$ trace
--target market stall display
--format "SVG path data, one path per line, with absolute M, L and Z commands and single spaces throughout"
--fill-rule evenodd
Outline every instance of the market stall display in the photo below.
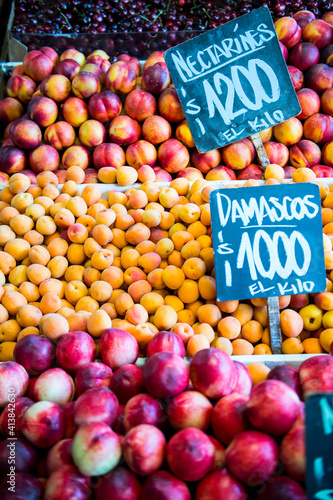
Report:
M 290 2 L 273 3 L 280 18 L 274 23 L 302 111 L 300 115 L 260 132 L 269 161 L 262 169 L 252 141 L 248 137 L 206 153 L 198 153 L 161 50 L 153 52 L 145 62 L 123 53 L 116 60 L 104 50 L 82 52 L 73 48 L 58 53 L 50 46 L 36 46 L 15 66 L 6 84 L 7 97 L 0 102 L 0 119 L 6 127 L 0 154 L 0 373 L 0 497 L 40 500 L 60 499 L 203 500 L 222 498 L 229 500 L 305 500 L 307 493 L 325 499 L 331 486 L 329 451 L 333 432 L 333 180 L 318 177 L 333 177 L 333 112 L 331 108 L 333 27 L 333 12 L 327 12 L 320 20 L 308 11 L 293 14 Z M 216 243 L 212 233 L 210 196 L 214 189 L 238 186 L 237 192 L 256 190 L 282 194 L 284 182 L 291 182 L 303 201 L 307 199 L 306 184 L 310 181 L 319 220 L 316 247 L 325 253 L 320 272 L 312 278 L 320 287 L 274 297 L 282 334 L 282 355 L 272 354 L 266 296 L 217 299 Z M 306 484 L 305 402 L 309 409 L 312 395 L 316 395 L 316 428 L 326 441 L 312 447 L 308 464 L 313 464 L 311 488 Z M 60 2 L 57 11 L 68 27 L 67 5 Z M 229 9 L 206 2 L 204 8 L 209 15 L 213 9 Z M 68 3 L 79 16 L 80 1 Z M 188 10 L 193 2 L 183 1 L 181 7 Z M 251 10 L 255 3 L 247 2 L 241 8 Z M 323 14 L 321 2 L 311 8 Z M 217 206 L 216 215 L 223 215 L 222 206 Z M 102 12 L 109 4 L 99 2 Z

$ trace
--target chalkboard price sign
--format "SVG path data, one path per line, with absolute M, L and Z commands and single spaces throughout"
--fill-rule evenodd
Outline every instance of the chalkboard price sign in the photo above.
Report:
M 267 8 L 262 7 L 172 48 L 165 52 L 165 60 L 176 88 L 188 122 L 197 149 L 203 153 L 251 135 L 282 122 L 300 113 L 301 109 L 283 57 L 270 12 Z
M 310 397 L 306 402 L 306 482 L 307 496 L 308 500 L 333 500 L 333 393 L 321 393 Z
M 311 183 L 289 184 L 212 190 L 210 194 L 213 242 L 217 288 L 217 297 L 219 301 L 280 296 L 294 294 L 319 292 L 326 290 L 326 273 L 325 269 L 319 187 Z

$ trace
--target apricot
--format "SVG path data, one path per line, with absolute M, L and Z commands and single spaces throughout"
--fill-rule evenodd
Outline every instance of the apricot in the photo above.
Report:
M 206 323 L 213 327 L 216 327 L 221 319 L 222 315 L 219 309 L 216 305 L 212 304 L 205 304 L 198 308 L 197 312 L 197 316 L 200 323 Z
M 141 298 L 146 294 L 150 292 L 151 292 L 152 288 L 151 286 L 146 279 L 136 281 L 129 285 L 127 292 L 128 290 L 128 292 L 136 303 L 140 302 Z
M 284 179 L 285 175 L 284 169 L 280 165 L 271 163 L 266 168 L 264 174 L 264 176 L 266 180 L 275 179 L 276 181 L 280 182 Z
M 294 171 L 292 175 L 292 179 L 295 183 L 302 182 L 312 182 L 316 179 L 316 175 L 314 171 L 306 167 L 301 167 L 303 168 L 297 168 L 295 172 Z
M 239 304 L 236 309 L 232 314 L 233 317 L 238 319 L 240 321 L 241 325 L 242 326 L 253 318 L 253 308 L 248 304 L 243 303 L 239 303 Z
M 47 249 L 49 253 L 51 258 L 58 256 L 65 256 L 67 252 L 68 246 L 68 245 L 67 241 L 61 238 L 57 238 L 53 240 L 52 240 L 47 247 Z
M 186 278 L 178 290 L 178 296 L 183 303 L 190 303 L 195 301 L 198 300 L 199 296 L 199 290 L 197 282 L 193 280 L 187 279 Z
M 88 318 L 87 323 L 87 329 L 89 334 L 96 338 L 100 337 L 105 329 L 112 327 L 112 321 L 109 315 L 102 308 L 91 313 Z
M 14 351 L 16 344 L 16 342 L 12 342 L 7 341 L 0 344 L 0 361 L 6 362 L 7 361 L 14 361 Z
M 7 243 L 15 238 L 16 236 L 15 232 L 13 231 L 9 225 L 1 225 L 0 228 L 0 245 L 3 246 Z
M 28 206 L 25 211 L 25 215 L 29 216 L 34 222 L 38 220 L 38 218 L 45 215 L 45 209 L 42 205 L 36 204 L 32 204 Z
M 41 217 L 36 221 L 36 230 L 41 234 L 45 236 L 46 235 L 51 235 L 55 233 L 57 229 L 57 226 L 52 217 L 46 215 Z
M 25 336 L 30 335 L 39 335 L 40 333 L 39 329 L 37 327 L 29 326 L 30 327 L 23 328 L 19 333 L 17 337 L 17 341 L 18 341 Z
M 1 304 L 0 305 L 0 324 L 8 320 L 9 316 L 8 310 Z
M 84 277 L 85 267 L 80 265 L 71 265 L 66 269 L 65 276 L 65 281 L 68 283 L 74 280 L 82 282 Z
M 113 266 L 110 266 L 103 270 L 101 274 L 101 279 L 109 283 L 113 289 L 117 289 L 121 287 L 123 285 L 124 281 L 123 274 L 122 270 Z
M 7 290 L 4 294 L 1 300 L 2 305 L 3 305 L 11 316 L 15 316 L 18 312 L 21 306 L 22 306 L 27 304 L 27 300 L 24 295 L 17 291 Z
M 175 310 L 171 307 L 166 305 L 161 305 L 156 311 L 154 317 L 154 324 L 160 331 L 165 330 L 170 330 L 177 322 L 177 314 Z
M 29 217 L 24 214 L 18 214 L 13 217 L 9 222 L 10 227 L 11 227 L 16 234 L 18 236 L 22 236 L 29 231 L 33 229 L 34 225 L 34 223 Z M 37 226 L 36 229 L 38 230 Z
M 20 307 L 16 315 L 16 320 L 19 325 L 24 328 L 30 326 L 37 327 L 43 315 L 42 311 L 38 308 L 29 304 L 27 304 Z
M 23 238 L 24 239 L 29 242 L 29 243 L 31 246 L 36 245 L 41 245 L 44 241 L 44 236 L 39 233 L 35 230 L 31 230 L 26 233 L 25 234 Z
M 266 306 L 262 307 L 255 307 L 254 310 L 254 315 L 253 317 L 255 321 L 259 322 L 260 325 L 264 328 L 265 328 L 268 326 L 269 322 L 267 308 Z
M 181 251 L 181 250 L 186 243 L 194 239 L 193 235 L 186 231 L 184 231 L 180 230 L 173 233 L 171 237 L 173 244 L 174 242 L 174 247 L 176 250 Z
M 114 303 L 117 313 L 121 316 L 125 316 L 127 310 L 131 308 L 134 304 L 134 302 L 132 298 L 128 293 L 124 292 L 117 296 Z
M 253 344 L 254 344 L 260 341 L 262 337 L 263 333 L 263 328 L 261 324 L 257 321 L 255 320 L 251 320 L 243 325 L 241 330 L 241 334 L 244 339 L 247 340 Z
M 163 270 L 162 278 L 165 284 L 168 288 L 172 290 L 176 290 L 180 288 L 180 287 L 183 283 L 185 279 L 185 275 L 183 271 L 175 266 L 169 265 Z
M 12 342 L 16 341 L 19 333 L 20 333 L 21 329 L 20 325 L 19 325 L 15 319 L 11 319 L 6 321 L 0 325 L 0 337 L 3 337 L 3 341 L 6 342 Z
M 164 301 L 165 305 L 168 305 L 172 307 L 177 313 L 185 308 L 183 303 L 177 296 L 173 295 L 167 295 L 164 297 Z
M 42 332 L 45 336 L 51 340 L 58 340 L 62 336 L 69 332 L 69 325 L 67 319 L 61 315 L 56 313 L 51 313 L 44 315 L 40 324 Z
M 32 264 L 27 267 L 27 274 L 29 281 L 30 281 L 36 285 L 40 285 L 43 281 L 50 278 L 51 277 L 51 273 L 49 269 L 44 266 L 40 264 L 36 263 L 37 264 Z
M 21 213 L 21 214 L 24 213 L 27 208 L 32 204 L 33 204 L 34 200 L 33 196 L 29 193 L 20 193 L 15 195 L 11 201 L 11 205 Z
M 196 334 L 191 337 L 188 341 L 187 346 L 187 352 L 190 357 L 193 357 L 198 351 L 209 348 L 211 346 L 210 345 L 209 341 L 205 335 L 201 334 Z
M 77 166 L 73 165 L 75 166 L 70 166 L 66 171 L 66 180 L 75 182 L 77 184 L 81 184 L 83 183 L 85 179 L 85 175 L 84 171 L 81 167 Z M 65 186 L 66 182 L 64 185 Z
M 154 314 L 156 313 L 157 309 L 165 303 L 164 298 L 159 294 L 155 292 L 148 292 L 142 296 L 140 300 L 140 304 L 144 307 L 149 315 Z
M 122 166 L 117 169 L 116 174 L 117 183 L 122 186 L 127 186 L 133 184 L 137 181 L 138 177 L 138 173 L 136 169 L 132 167 L 128 166 Z
M 244 339 L 236 339 L 232 341 L 233 353 L 233 355 L 252 355 L 254 351 L 254 346 L 248 341 Z
M 240 321 L 235 317 L 231 316 L 226 316 L 219 321 L 218 326 L 218 331 L 221 336 L 230 339 L 228 340 L 233 340 L 237 338 L 239 335 L 241 331 L 242 325 Z
M 315 304 L 320 308 L 324 310 L 329 311 L 333 309 L 333 293 L 331 292 L 320 292 L 315 295 L 314 300 Z
M 299 338 L 292 337 L 294 338 L 289 338 L 285 339 L 282 343 L 282 353 L 285 354 L 301 354 L 304 352 L 304 348 L 302 343 Z
M 21 261 L 26 258 L 29 254 L 31 248 L 29 242 L 23 239 L 19 239 L 15 238 L 5 244 L 4 249 L 4 251 L 10 255 L 17 261 Z
M 99 302 L 105 302 L 109 300 L 112 294 L 112 287 L 109 283 L 102 281 L 95 281 L 95 282 L 91 284 L 91 286 L 89 290 L 91 297 L 93 298 Z
M 112 265 L 114 257 L 112 251 L 107 249 L 101 249 L 94 253 L 91 258 L 91 265 L 95 268 L 101 271 Z
M 9 186 L 8 186 L 11 193 L 16 194 L 25 192 L 29 187 L 30 185 L 30 180 L 26 175 L 19 173 L 17 173 L 12 175 L 9 179 Z
M 66 299 L 71 303 L 71 304 L 76 305 L 79 300 L 83 297 L 88 295 L 88 290 L 85 284 L 80 281 L 73 280 L 73 281 L 68 282 L 65 286 L 64 291 Z
M 10 283 L 18 287 L 24 282 L 27 281 L 27 271 L 26 273 L 27 266 L 23 265 L 20 265 L 16 267 L 9 273 L 8 279 L 9 283 Z M 3 292 L 3 290 L 0 291 Z
M 209 342 L 210 343 L 214 342 L 215 334 L 214 330 L 210 324 L 206 323 L 202 322 L 204 323 L 199 323 L 193 326 L 194 335 L 201 334 L 207 337 L 207 338 Z
M 284 309 L 280 314 L 280 318 L 281 332 L 286 336 L 290 338 L 295 338 L 300 334 L 303 329 L 304 325 L 302 317 L 299 313 L 291 309 Z
M 44 295 L 43 296 L 40 302 L 40 310 L 44 315 L 50 313 L 55 313 L 62 307 L 62 303 L 61 300 L 58 295 L 52 292 L 49 292 Z
M 72 331 L 82 331 L 87 332 L 87 326 L 88 318 L 90 317 L 91 313 L 84 311 L 80 311 L 77 313 L 72 310 L 71 309 L 71 313 L 67 316 L 65 316 L 67 319 L 69 326 L 69 330 Z
M 232 343 L 229 339 L 221 337 L 216 337 L 211 344 L 211 346 L 219 349 L 223 351 L 230 356 L 231 356 L 233 352 L 233 348 Z
M 195 254 L 199 255 L 201 247 L 199 243 L 199 247 L 195 245 L 196 241 L 190 241 L 184 246 L 181 253 L 182 257 L 186 259 L 183 265 L 182 269 L 186 277 L 193 280 L 198 280 L 205 275 L 206 270 L 206 266 L 204 262 L 199 258 L 194 256 L 192 257 L 186 257 L 189 253 L 190 255 Z M 185 250 L 186 245 L 188 246 Z M 200 284 L 199 287 L 200 290 Z
M 78 301 L 75 306 L 75 311 L 77 312 L 82 311 L 91 312 L 91 313 L 98 310 L 99 308 L 99 304 L 96 300 L 91 297 L 87 296 L 82 296 Z
M 329 328 L 325 329 L 320 333 L 319 340 L 321 346 L 326 352 L 330 352 L 330 347 L 333 342 L 333 328 Z
M 27 300 L 27 302 L 33 302 L 37 301 L 40 297 L 40 295 L 38 287 L 34 284 L 28 281 L 24 281 L 19 287 L 18 291 L 23 295 L 24 295 Z
M 135 325 L 142 324 L 146 323 L 148 320 L 148 313 L 144 307 L 140 304 L 135 304 L 129 309 L 128 309 L 125 315 L 125 319 L 131 323 Z
M 15 208 L 11 206 L 7 206 L 2 209 L 0 213 L 0 218 L 1 222 L 5 224 L 9 224 L 11 219 L 16 215 L 20 214 L 19 213 L 19 211 Z
M 325 352 L 321 345 L 320 340 L 317 338 L 307 338 L 302 341 L 304 352 L 304 353 L 309 354 L 320 354 Z
M 44 266 L 46 266 L 50 260 L 51 256 L 46 248 L 40 245 L 35 245 L 29 249 L 29 257 L 31 264 L 40 264 Z

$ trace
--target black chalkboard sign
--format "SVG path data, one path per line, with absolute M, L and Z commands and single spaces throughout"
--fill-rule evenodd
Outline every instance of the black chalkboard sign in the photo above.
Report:
M 275 185 L 212 190 L 210 194 L 213 242 L 217 288 L 217 299 L 221 301 L 317 292 L 326 290 L 326 276 L 323 243 L 320 196 L 318 185 L 310 183 Z
M 284 121 L 300 113 L 301 109 L 283 57 L 270 12 L 267 8 L 263 7 L 165 51 L 165 60 L 185 113 L 197 149 L 203 153 L 251 135 Z
M 310 397 L 306 402 L 306 487 L 308 500 L 333 500 L 333 393 L 321 393 Z

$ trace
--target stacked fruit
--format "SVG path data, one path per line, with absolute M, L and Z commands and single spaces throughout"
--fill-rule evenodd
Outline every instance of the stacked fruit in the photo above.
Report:
M 127 166 L 132 168 L 129 182 L 153 180 L 170 182 L 174 176 L 193 180 L 204 177 L 208 180 L 226 180 L 262 178 L 263 171 L 256 157 L 255 149 L 248 138 L 203 154 L 197 152 L 176 91 L 172 85 L 162 52 L 154 52 L 144 63 L 142 77 L 139 60 L 122 54 L 113 65 L 104 51 L 95 51 L 87 58 L 75 49 L 70 49 L 62 53 L 59 60 L 57 53 L 48 46 L 26 54 L 22 65 L 16 67 L 6 86 L 8 97 L 0 102 L 0 120 L 10 122 L 5 131 L 3 146 L 0 151 L 0 171 L 12 174 L 30 167 L 36 173 L 47 170 L 56 172 L 61 183 L 66 180 L 68 167 L 79 166 L 85 173 L 84 182 L 116 182 L 119 167 Z M 333 176 L 333 113 L 332 100 L 333 70 L 332 66 L 333 42 L 333 12 L 326 13 L 322 19 L 315 19 L 312 13 L 305 11 L 276 20 L 275 26 L 302 109 L 302 113 L 261 133 L 270 162 L 284 167 L 284 178 L 290 178 L 297 167 L 309 167 L 318 177 Z M 269 127 L 270 123 L 263 120 L 262 125 Z
M 189 357 L 198 351 L 213 346 L 230 354 L 271 354 L 266 303 L 265 298 L 248 301 L 217 301 L 209 199 L 211 187 L 207 181 L 197 180 L 190 186 L 187 179 L 174 179 L 169 187 L 161 188 L 152 182 L 146 182 L 138 189 L 128 189 L 125 193 L 115 190 L 108 191 L 107 200 L 102 199 L 98 185 L 87 185 L 78 195 L 78 186 L 73 180 L 67 181 L 59 191 L 57 176 L 52 172 L 43 172 L 37 175 L 38 185 L 31 185 L 28 177 L 20 173 L 10 176 L 9 184 L 0 191 L 0 343 L 1 361 L 12 360 L 16 341 L 27 335 L 42 335 L 54 342 L 70 331 L 87 331 L 97 345 L 104 329 L 112 326 L 128 331 L 138 343 L 144 356 L 148 344 L 159 331 L 171 331 L 177 334 Z M 333 194 L 326 185 L 317 181 L 320 185 L 327 278 L 327 290 L 314 295 L 306 294 L 280 297 L 283 353 L 327 353 L 333 340 L 333 291 L 332 287 L 333 253 L 332 246 Z M 305 167 L 296 170 L 306 175 L 301 180 L 309 180 L 308 174 L 313 172 Z M 278 183 L 277 179 L 269 178 L 267 184 Z M 250 180 L 245 185 L 257 185 L 256 181 Z
M 288 366 L 278 366 L 258 377 L 252 366 L 253 377 L 244 365 L 232 360 L 219 349 L 205 349 L 195 354 L 188 367 L 178 348 L 177 335 L 165 332 L 159 343 L 155 343 L 143 368 L 134 364 L 139 348 L 134 338 L 126 331 L 110 328 L 103 332 L 100 346 L 103 363 L 95 361 L 90 336 L 82 331 L 64 334 L 56 347 L 49 339 L 30 335 L 20 340 L 15 349 L 15 360 L 0 364 L 0 433 L 3 438 L 0 443 L 0 497 L 5 500 L 13 498 L 12 491 L 23 500 L 93 499 L 98 500 L 115 499 L 147 500 L 156 499 L 203 500 L 217 498 L 228 500 L 305 500 L 305 416 L 303 399 L 317 392 L 333 391 L 333 356 L 317 356 L 304 361 L 298 371 Z
M 97 0 L 97 2 L 88 2 L 81 0 L 69 0 L 61 2 L 47 0 L 16 0 L 15 5 L 15 15 L 13 29 L 13 33 L 29 33 L 33 34 L 44 33 L 88 33 L 97 35 L 105 33 L 116 32 L 128 33 L 135 32 L 169 32 L 174 33 L 178 31 L 211 29 L 263 5 L 267 6 L 274 17 L 291 16 L 298 10 L 306 9 L 317 15 L 322 15 L 333 8 L 333 3 L 326 0 L 267 0 L 253 0 L 214 2 L 210 0 L 175 0 L 161 1 L 139 0 L 133 1 Z

